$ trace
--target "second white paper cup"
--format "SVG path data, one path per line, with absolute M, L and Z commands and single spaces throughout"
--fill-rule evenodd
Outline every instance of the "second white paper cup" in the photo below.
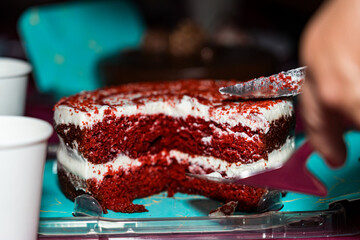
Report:
M 51 124 L 39 119 L 17 116 L 0 116 L 0 188 L 1 192 L 0 203 L 1 208 L 0 221 L 0 239 L 37 239 L 39 216 L 42 190 L 43 172 L 46 156 L 47 142 L 53 131 Z
M 17 59 L 0 57 L 0 115 L 24 115 L 27 85 L 28 80 L 28 76 L 31 71 L 31 67 L 30 64 L 22 60 Z

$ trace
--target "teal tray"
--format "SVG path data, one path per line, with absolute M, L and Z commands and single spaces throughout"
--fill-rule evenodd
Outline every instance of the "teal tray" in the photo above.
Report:
M 136 223 L 135 228 L 140 223 L 161 222 L 165 226 L 171 219 L 175 221 L 175 225 L 181 223 L 184 227 L 184 220 L 194 220 L 209 221 L 214 218 L 207 217 L 210 211 L 219 207 L 222 203 L 202 196 L 177 193 L 174 197 L 168 197 L 165 192 L 145 198 L 135 200 L 134 203 L 145 205 L 149 211 L 142 213 L 134 213 L 130 214 L 122 213 L 118 213 L 111 211 L 102 218 L 85 218 L 73 217 L 73 202 L 67 199 L 60 190 L 58 185 L 56 171 L 56 160 L 48 160 L 45 165 L 43 192 L 40 216 L 40 233 L 47 235 L 67 233 L 66 228 L 72 229 L 78 223 L 89 220 L 91 222 L 99 223 L 99 219 L 108 223 L 118 223 L 125 220 L 127 221 L 131 220 Z M 320 180 L 324 182 L 328 189 L 328 194 L 325 198 L 290 192 L 282 199 L 284 206 L 279 212 L 272 214 L 292 214 L 304 216 L 309 212 L 318 212 L 322 213 L 329 211 L 329 204 L 346 199 L 352 201 L 360 198 L 360 159 L 360 149 L 358 145 L 360 142 L 360 132 L 350 132 L 345 135 L 348 151 L 348 158 L 346 164 L 341 168 L 335 170 L 328 167 L 317 153 L 312 154 L 308 161 L 307 166 Z M 249 214 L 237 213 L 234 217 L 240 219 L 252 219 L 263 216 L 260 214 Z M 74 232 L 90 233 L 91 224 L 81 231 L 77 230 Z M 280 223 L 262 219 L 267 222 L 267 226 Z M 180 229 L 179 226 L 171 226 L 169 230 Z M 301 144 L 303 137 L 296 140 L 297 145 Z M 96 230 L 98 235 L 104 228 Z M 118 226 L 118 231 L 123 228 Z M 208 222 L 203 226 L 208 226 Z

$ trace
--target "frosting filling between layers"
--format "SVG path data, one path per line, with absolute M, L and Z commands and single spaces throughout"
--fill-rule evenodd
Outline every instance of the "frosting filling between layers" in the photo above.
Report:
M 178 151 L 178 150 L 163 151 L 157 154 L 167 154 L 169 165 L 174 158 L 179 164 L 180 164 L 189 162 L 189 172 L 198 173 L 216 172 L 220 174 L 214 176 L 232 177 L 248 175 L 268 168 L 274 168 L 283 164 L 291 155 L 294 149 L 294 138 L 289 136 L 285 143 L 279 149 L 275 149 L 270 153 L 268 155 L 268 160 L 261 159 L 255 162 L 246 164 L 236 163 L 230 163 L 220 159 L 209 156 L 200 156 L 192 155 Z M 62 142 L 58 151 L 57 158 L 64 168 L 71 173 L 85 180 L 94 178 L 101 181 L 108 173 L 110 171 L 127 171 L 131 169 L 141 167 L 142 163 L 139 159 L 133 159 L 123 154 L 119 154 L 116 158 L 109 162 L 104 164 L 94 164 L 89 162 L 80 155 L 76 149 L 75 150 L 68 147 Z

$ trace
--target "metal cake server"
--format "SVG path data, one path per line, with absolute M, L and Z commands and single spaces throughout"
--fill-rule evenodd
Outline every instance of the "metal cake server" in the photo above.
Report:
M 231 86 L 219 88 L 220 93 L 225 94 L 234 95 L 238 96 L 243 99 L 266 98 L 274 98 L 292 96 L 298 95 L 300 93 L 305 80 L 306 71 L 307 67 L 301 67 L 276 74 L 266 77 L 261 77 L 257 78 L 241 83 Z
M 240 175 L 235 178 L 219 178 L 205 175 L 189 174 L 188 175 L 199 178 L 226 183 L 233 183 L 250 185 L 297 192 L 320 196 L 326 196 L 327 192 L 325 185 L 312 174 L 308 170 L 306 166 L 306 162 L 313 150 L 309 143 L 305 142 L 301 147 L 296 150 L 293 154 L 284 164 L 272 169 L 266 169 L 262 171 Z M 235 95 L 243 99 L 272 98 L 295 96 L 301 93 L 301 89 L 305 81 L 306 69 L 308 68 L 304 66 L 284 72 L 265 77 L 256 78 L 252 80 L 227 87 L 220 88 L 219 91 L 223 94 Z
M 313 150 L 310 143 L 306 142 L 300 147 L 299 147 L 285 163 L 274 168 L 251 173 L 247 172 L 234 178 L 224 178 L 190 173 L 187 175 L 194 177 L 214 181 L 226 183 L 246 184 L 252 186 L 266 187 L 270 189 L 276 189 L 285 190 L 320 196 L 326 196 L 327 190 L 324 184 L 311 173 L 309 171 L 306 166 L 306 162 Z M 273 98 L 295 96 L 301 93 L 302 87 L 305 81 L 306 67 L 301 67 L 267 77 L 261 77 L 242 83 L 227 87 L 220 88 L 219 91 L 223 94 L 235 95 L 242 99 Z
M 301 147 L 299 147 L 285 163 L 273 169 L 267 169 L 262 171 L 256 172 L 246 176 L 241 176 L 234 178 L 221 178 L 204 175 L 187 173 L 189 176 L 212 181 L 227 183 L 244 184 L 252 186 L 265 187 L 272 189 L 286 190 L 319 196 L 327 196 L 327 189 L 324 184 L 311 173 L 309 171 L 306 166 L 306 162 L 313 150 L 309 142 L 305 142 Z

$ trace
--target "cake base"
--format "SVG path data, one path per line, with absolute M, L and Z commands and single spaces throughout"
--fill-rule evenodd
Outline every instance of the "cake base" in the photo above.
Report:
M 256 210 L 260 198 L 268 190 L 261 188 L 257 188 L 249 186 L 214 182 L 195 178 L 186 175 L 188 166 L 174 162 L 166 167 L 163 165 L 145 165 L 131 171 L 117 171 L 107 176 L 101 181 L 94 179 L 84 180 L 69 172 L 58 162 L 58 175 L 60 187 L 66 197 L 73 201 L 78 196 L 85 193 L 90 194 L 98 200 L 106 214 L 107 209 L 119 212 L 130 213 L 147 211 L 145 206 L 131 203 L 134 199 L 146 197 L 159 193 L 166 190 L 168 197 L 172 197 L 177 192 L 200 195 L 226 203 L 230 201 L 238 201 L 237 211 L 252 212 Z

